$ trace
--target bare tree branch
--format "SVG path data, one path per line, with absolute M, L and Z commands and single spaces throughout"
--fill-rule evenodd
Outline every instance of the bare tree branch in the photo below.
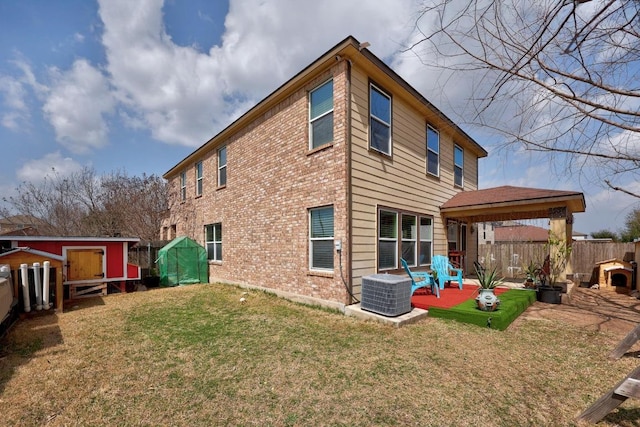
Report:
M 640 163 L 640 2 L 631 0 L 576 0 L 528 2 L 513 0 L 443 0 L 425 5 L 416 23 L 416 40 L 407 48 L 426 63 L 454 73 L 466 72 L 478 82 L 460 121 L 489 128 L 504 137 L 504 146 L 567 156 L 582 165 L 579 173 L 588 173 L 595 165 L 603 177 L 600 182 L 608 188 L 636 197 L 628 187 L 630 180 L 636 177 Z

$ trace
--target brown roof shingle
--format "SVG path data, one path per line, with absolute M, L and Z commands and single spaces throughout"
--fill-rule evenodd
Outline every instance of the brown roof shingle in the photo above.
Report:
M 441 208 L 453 208 L 469 206 L 522 201 L 530 201 L 538 199 L 560 198 L 574 196 L 583 196 L 580 192 L 542 189 L 522 187 L 506 186 L 473 191 L 464 191 L 460 192 L 442 205 Z

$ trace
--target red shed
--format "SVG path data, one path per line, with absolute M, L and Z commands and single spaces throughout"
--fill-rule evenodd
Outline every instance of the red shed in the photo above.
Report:
M 139 242 L 140 238 L 61 237 L 41 236 L 1 236 L 2 252 L 6 254 L 21 248 L 27 248 L 44 256 L 50 255 L 52 259 L 62 259 L 62 286 L 68 287 L 68 294 L 70 299 L 86 296 L 106 294 L 108 284 L 114 285 L 122 291 L 126 291 L 126 281 L 140 280 L 140 267 L 128 262 L 128 249 Z M 64 289 L 56 289 L 56 306 L 61 305 Z

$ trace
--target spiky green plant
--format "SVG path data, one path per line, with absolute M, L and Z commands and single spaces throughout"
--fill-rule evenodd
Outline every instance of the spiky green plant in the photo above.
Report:
M 481 269 L 476 268 L 476 272 L 481 289 L 493 289 L 499 285 L 503 282 L 503 278 L 499 277 L 498 276 L 497 266 L 492 269 L 493 270 Z

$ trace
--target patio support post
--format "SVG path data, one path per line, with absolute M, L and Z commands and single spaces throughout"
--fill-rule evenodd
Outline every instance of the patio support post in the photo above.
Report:
M 573 215 L 567 210 L 564 209 L 564 215 L 553 215 L 550 219 L 550 233 L 560 239 L 564 241 L 566 245 L 570 246 L 572 243 L 572 231 Z M 564 270 L 558 278 L 558 280 L 565 281 L 568 274 L 572 272 L 571 259 L 568 257 Z M 555 246 L 551 246 L 549 251 L 557 252 L 559 248 Z M 551 259 L 555 259 L 555 253 L 550 253 Z

